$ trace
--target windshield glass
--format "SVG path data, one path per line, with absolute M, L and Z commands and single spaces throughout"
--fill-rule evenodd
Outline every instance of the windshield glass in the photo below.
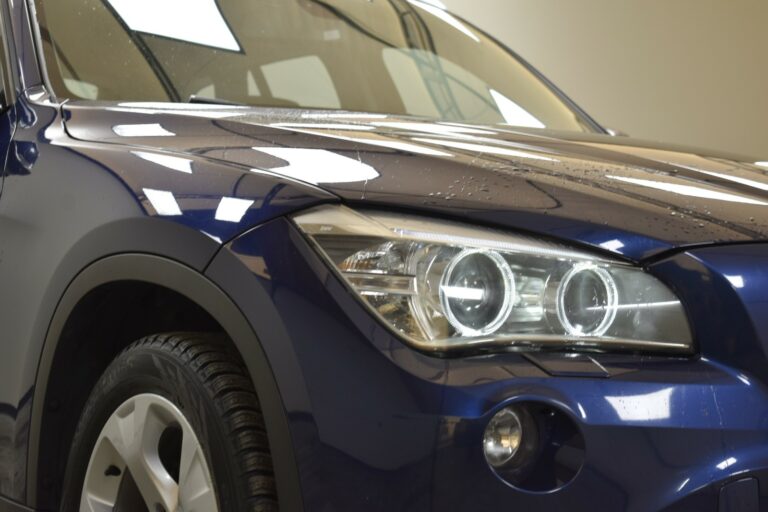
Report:
M 491 124 L 590 132 L 593 127 L 513 55 L 482 32 L 446 11 L 438 0 L 36 0 L 50 83 L 58 96 L 92 100 L 186 102 L 193 97 L 259 106 L 332 109 L 424 117 L 444 121 Z

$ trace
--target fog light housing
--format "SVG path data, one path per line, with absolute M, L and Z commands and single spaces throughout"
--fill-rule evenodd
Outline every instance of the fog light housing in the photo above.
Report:
M 491 415 L 485 426 L 482 439 L 485 463 L 499 478 L 516 488 L 531 492 L 549 492 L 562 488 L 576 478 L 584 464 L 586 451 L 583 437 L 575 419 L 558 406 L 527 400 L 514 402 L 499 409 Z
M 520 449 L 523 439 L 523 425 L 517 412 L 512 407 L 507 407 L 496 413 L 486 427 L 483 441 L 485 457 L 488 463 L 495 468 L 503 467 L 511 462 Z

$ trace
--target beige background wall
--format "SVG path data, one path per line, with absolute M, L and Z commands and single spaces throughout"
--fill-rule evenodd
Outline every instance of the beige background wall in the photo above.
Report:
M 450 9 L 503 41 L 539 69 L 603 125 L 623 130 L 633 136 L 717 149 L 768 159 L 768 0 L 442 0 Z

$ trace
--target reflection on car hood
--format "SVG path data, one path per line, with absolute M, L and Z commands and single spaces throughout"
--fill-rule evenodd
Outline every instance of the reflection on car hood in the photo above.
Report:
M 201 105 L 72 103 L 65 106 L 67 130 L 73 138 L 196 156 L 316 185 L 352 205 L 404 209 L 543 234 L 599 247 L 638 260 L 677 246 L 768 239 L 768 165 L 733 156 L 715 155 L 614 137 L 434 122 L 372 114 L 223 107 Z

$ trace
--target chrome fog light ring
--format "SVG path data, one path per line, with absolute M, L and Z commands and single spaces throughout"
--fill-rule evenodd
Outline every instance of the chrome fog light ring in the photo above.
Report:
M 577 478 L 586 462 L 586 442 L 580 426 L 579 418 L 562 404 L 546 400 L 519 397 L 511 400 L 487 416 L 482 437 L 482 448 L 485 462 L 488 468 L 499 479 L 512 487 L 521 491 L 533 493 L 549 493 L 566 487 Z

